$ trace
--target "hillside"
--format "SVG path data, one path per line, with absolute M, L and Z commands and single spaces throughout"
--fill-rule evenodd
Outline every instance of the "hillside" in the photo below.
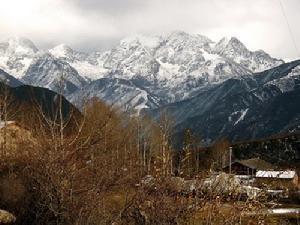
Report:
M 204 139 L 205 143 L 210 143 L 218 138 L 227 137 L 232 141 L 257 139 L 281 133 L 293 132 L 299 130 L 300 109 L 299 104 L 300 95 L 299 69 L 300 61 L 294 61 L 294 62 L 283 64 L 275 68 L 259 73 L 252 75 L 246 75 L 239 78 L 232 78 L 216 86 L 200 92 L 194 97 L 186 100 L 167 105 L 149 112 L 152 117 L 158 118 L 161 112 L 167 112 L 175 122 L 175 128 L 178 137 L 182 136 L 182 132 L 188 128 Z
M 40 126 L 40 121 L 47 124 L 47 120 L 57 120 L 59 116 L 60 99 L 60 95 L 54 92 L 44 88 L 30 86 L 28 85 L 24 85 L 16 87 L 9 87 L 0 82 L 0 93 L 1 99 L 6 99 L 6 113 L 4 116 L 4 111 L 2 111 L 1 116 L 3 117 L 6 115 L 7 120 L 17 121 L 27 127 L 31 127 Z M 75 125 L 75 120 L 81 118 L 81 114 L 77 108 L 75 107 L 62 96 L 61 101 L 63 121 L 69 121 L 68 127 L 70 128 Z M 4 109 L 4 102 L 1 102 L 2 109 Z
M 235 143 L 233 146 L 233 152 L 235 156 L 239 159 L 260 158 L 280 167 L 293 168 L 300 170 L 300 133 L 285 135 L 280 135 L 282 136 L 277 135 L 271 138 L 249 141 Z

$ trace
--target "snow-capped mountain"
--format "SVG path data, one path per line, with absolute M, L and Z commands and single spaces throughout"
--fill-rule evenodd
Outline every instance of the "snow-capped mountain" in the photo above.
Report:
M 14 74 L 16 78 L 21 78 L 24 74 L 28 68 L 32 61 L 35 55 L 38 51 L 37 47 L 28 39 L 18 37 L 14 37 L 9 39 L 4 42 L 0 43 L 0 68 L 4 70 L 10 74 Z
M 128 80 L 138 84 L 150 95 L 157 96 L 161 102 L 176 102 L 193 96 L 198 91 L 220 83 L 230 78 L 252 73 L 258 71 L 271 68 L 282 63 L 284 61 L 272 58 L 267 54 L 261 51 L 257 52 L 250 51 L 239 41 L 235 38 L 231 38 L 226 45 L 223 41 L 215 43 L 207 37 L 200 35 L 193 35 L 182 32 L 174 32 L 168 35 L 149 37 L 138 35 L 123 40 L 115 48 L 100 55 L 97 66 L 102 67 L 99 77 L 115 79 L 115 78 Z M 87 87 L 88 90 L 94 90 L 94 96 L 98 95 L 96 89 Z M 133 93 L 128 93 L 128 99 L 135 94 Z M 81 94 L 75 93 L 79 97 Z M 223 42 L 223 48 L 220 47 Z M 77 99 L 72 96 L 71 99 Z M 91 92 L 88 96 L 92 96 Z M 230 56 L 228 52 L 232 53 Z
M 86 80 L 78 74 L 78 72 L 66 62 L 59 59 L 48 53 L 42 53 L 36 57 L 32 63 L 29 67 L 22 79 L 23 82 L 30 85 L 44 87 L 57 92 L 67 95 L 73 92 L 87 84 Z
M 103 53 L 95 52 L 89 54 L 77 51 L 74 50 L 70 47 L 64 44 L 61 44 L 49 50 L 50 53 L 54 56 L 69 63 L 72 67 L 76 69 L 81 76 L 88 80 L 95 80 L 100 78 L 107 72 L 105 68 L 103 67 L 103 63 L 102 58 L 104 55 Z
M 199 35 L 193 35 L 182 32 L 174 32 L 169 35 L 162 37 L 151 37 L 137 36 L 123 40 L 112 50 L 104 56 L 104 67 L 113 73 L 117 71 L 117 75 L 129 79 L 139 75 L 143 76 L 149 81 L 156 79 L 160 81 L 168 80 L 172 80 L 169 85 L 176 85 L 185 81 L 188 76 L 192 76 L 196 78 L 205 80 L 209 83 L 219 82 L 231 76 L 255 72 L 259 72 L 274 67 L 284 62 L 273 58 L 263 51 L 251 52 L 237 39 L 232 37 L 227 43 L 224 38 L 220 42 L 215 43 L 205 36 Z
M 250 71 L 255 72 L 261 72 L 267 69 L 274 67 L 283 63 L 283 62 L 284 61 L 273 58 L 268 54 L 262 50 L 255 51 L 253 52 L 248 50 L 242 42 L 240 42 L 237 38 L 231 37 L 233 38 L 224 38 L 219 41 L 215 46 L 213 50 L 216 53 L 227 58 L 231 59 L 236 62 L 249 69 Z
M 259 69 L 267 69 L 280 64 L 282 60 L 273 59 L 266 54 L 266 61 L 261 58 L 254 57 L 255 54 L 247 49 L 239 42 L 235 42 L 231 41 L 230 44 L 224 46 L 224 51 L 219 51 L 220 47 L 220 43 L 215 43 L 205 36 L 199 35 L 192 35 L 182 32 L 174 32 L 169 35 L 162 37 L 151 37 L 137 36 L 123 40 L 112 50 L 106 54 L 103 65 L 105 69 L 110 71 L 109 76 L 125 79 L 137 79 L 147 84 L 147 88 L 157 95 L 166 89 L 168 93 L 163 99 L 170 102 L 180 100 L 189 97 L 194 90 L 222 82 L 232 77 L 249 74 Z M 225 54 L 225 50 L 230 47 L 235 50 L 236 57 L 230 56 Z M 249 64 L 255 64 L 255 67 L 245 66 L 241 56 L 245 57 L 249 56 Z
M 157 107 L 156 103 L 171 103 L 192 97 L 200 90 L 205 90 L 232 78 L 268 69 L 283 63 L 283 61 L 271 57 L 263 51 L 250 51 L 236 38 L 223 39 L 217 43 L 202 35 L 194 35 L 178 31 L 164 36 L 146 36 L 138 35 L 121 40 L 119 44 L 109 51 L 101 52 L 83 53 L 75 50 L 64 44 L 59 45 L 47 51 L 39 51 L 30 40 L 16 38 L 0 44 L 0 68 L 9 73 L 14 75 L 26 83 L 51 89 L 57 91 L 59 82 L 63 73 L 67 88 L 65 92 L 68 98 L 78 102 L 80 96 L 91 97 L 96 96 L 101 97 L 106 101 L 110 102 L 114 99 L 121 104 L 131 105 L 138 110 L 144 107 L 149 108 Z M 117 80 L 125 80 L 131 84 L 127 92 L 121 91 L 115 93 L 115 97 L 109 99 L 107 94 L 113 91 Z M 95 85 L 94 81 L 104 78 L 112 84 L 107 84 L 111 89 Z M 146 96 L 155 96 L 156 104 L 142 102 L 135 99 L 146 99 Z M 132 99 L 132 102 L 116 100 L 121 99 Z M 83 91 L 87 90 L 88 94 L 84 95 Z M 140 106 L 134 102 L 141 102 Z

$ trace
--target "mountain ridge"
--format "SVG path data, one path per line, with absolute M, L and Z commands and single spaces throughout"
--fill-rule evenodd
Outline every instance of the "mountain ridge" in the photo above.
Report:
M 18 41 L 25 44 L 30 51 L 20 57 L 8 52 L 0 53 L 0 68 L 27 84 L 44 87 L 57 91 L 63 75 L 67 87 L 63 90 L 66 97 L 75 101 L 83 101 L 78 98 L 86 89 L 90 92 L 83 96 L 96 97 L 102 90 L 96 90 L 93 81 L 104 79 L 111 79 L 112 87 L 116 79 L 132 81 L 129 93 L 120 92 L 128 99 L 145 99 L 145 96 L 155 96 L 156 102 L 163 104 L 175 102 L 192 97 L 199 91 L 221 83 L 233 77 L 237 77 L 273 67 L 283 63 L 282 60 L 273 58 L 263 51 L 257 51 L 253 52 L 247 49 L 245 45 L 236 38 L 230 38 L 225 44 L 225 38 L 216 43 L 204 35 L 196 34 L 191 34 L 181 31 L 175 31 L 166 35 L 154 36 L 137 35 L 123 39 L 113 49 L 103 52 L 84 53 L 74 50 L 67 45 L 61 44 L 46 51 L 39 51 L 31 41 Z M 161 106 L 143 101 L 138 106 L 135 102 L 119 101 L 123 96 L 115 95 L 114 99 L 102 99 L 108 102 L 119 102 L 121 108 L 125 107 L 121 104 L 132 105 L 137 112 L 143 109 L 154 108 Z M 43 65 L 47 61 L 52 63 L 50 69 Z M 112 90 L 106 89 L 107 93 L 101 96 L 106 96 Z M 54 66 L 56 64 L 62 64 L 66 67 Z M 127 87 L 121 87 L 119 83 L 119 90 Z M 4 41 L 0 46 L 6 46 Z M 73 102 L 76 106 L 80 102 Z

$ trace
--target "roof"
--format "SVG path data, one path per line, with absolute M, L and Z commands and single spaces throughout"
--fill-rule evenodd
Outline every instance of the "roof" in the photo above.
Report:
M 271 164 L 261 159 L 257 158 L 250 158 L 252 159 L 242 160 L 238 160 L 232 163 L 232 164 L 237 163 L 241 164 L 252 169 L 263 170 L 269 170 L 274 169 L 274 166 Z
M 287 179 L 293 179 L 295 177 L 296 173 L 295 171 L 288 171 L 290 170 L 284 171 L 266 171 L 260 170 L 256 172 L 256 177 L 259 178 L 270 178 Z

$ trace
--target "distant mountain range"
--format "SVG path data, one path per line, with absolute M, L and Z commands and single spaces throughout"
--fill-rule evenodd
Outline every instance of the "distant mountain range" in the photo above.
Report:
M 276 59 L 261 50 L 253 52 L 249 50 L 236 38 L 224 38 L 216 43 L 203 35 L 193 35 L 182 32 L 174 32 L 168 35 L 151 37 L 135 36 L 123 40 L 110 51 L 86 53 L 78 52 L 63 44 L 46 51 L 40 51 L 30 40 L 22 38 L 12 38 L 0 44 L 0 68 L 27 84 L 48 88 L 52 90 L 61 92 L 61 82 L 62 76 L 65 84 L 63 94 L 75 104 L 78 104 L 78 95 L 84 99 L 94 96 L 103 97 L 108 96 L 112 89 L 106 88 L 105 90 L 100 86 L 95 85 L 95 83 L 111 82 L 114 89 L 118 90 L 112 98 L 102 99 L 110 103 L 118 103 L 121 107 L 139 110 L 146 108 L 155 108 L 164 104 L 182 100 L 191 97 L 199 90 L 222 82 L 230 78 L 262 71 L 273 67 L 282 64 L 282 60 Z M 130 82 L 116 82 L 116 79 L 126 81 Z
M 0 79 L 5 79 L 11 86 L 17 86 L 23 84 L 44 87 L 62 94 L 76 106 L 81 107 L 83 102 L 94 97 L 98 97 L 111 105 L 115 105 L 124 110 L 137 113 L 146 112 L 156 118 L 162 110 L 168 111 L 176 122 L 176 130 L 179 135 L 185 128 L 190 128 L 201 135 L 205 141 L 209 143 L 219 137 L 226 136 L 234 140 L 260 137 L 280 132 L 290 132 L 299 128 L 297 99 L 299 101 L 299 83 L 300 65 L 299 61 L 287 63 L 280 59 L 273 58 L 262 50 L 251 51 L 240 41 L 236 38 L 224 38 L 216 43 L 203 35 L 193 35 L 183 32 L 174 32 L 168 35 L 148 37 L 139 35 L 122 40 L 119 44 L 109 51 L 86 53 L 76 51 L 63 44 L 48 50 L 39 50 L 30 40 L 22 38 L 12 38 L 0 44 Z

